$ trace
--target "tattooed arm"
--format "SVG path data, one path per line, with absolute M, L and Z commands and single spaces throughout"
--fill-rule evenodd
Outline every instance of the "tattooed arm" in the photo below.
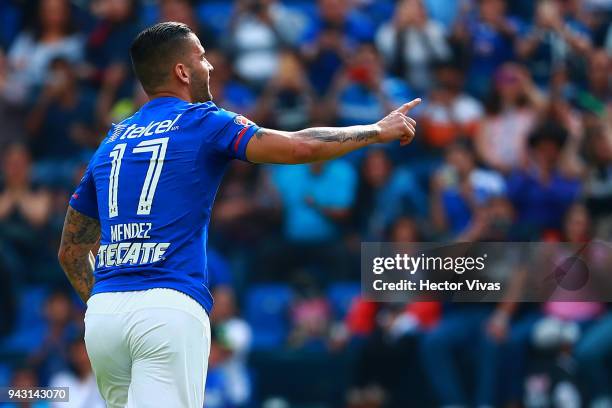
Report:
M 260 163 L 275 163 L 292 164 L 305 163 L 332 159 L 368 145 L 376 143 L 383 143 L 400 140 L 402 145 L 409 144 L 414 136 L 416 123 L 413 119 L 406 116 L 411 109 L 420 103 L 420 99 L 416 99 L 403 105 L 375 124 L 369 125 L 333 128 L 329 127 L 311 128 L 295 132 L 287 132 L 262 128 L 255 135 L 248 143 L 246 153 L 248 159 L 253 162 Z
M 70 282 L 81 298 L 85 303 L 89 299 L 94 281 L 93 273 L 95 266 L 95 259 L 91 250 L 100 238 L 100 225 L 98 220 L 86 216 L 80 213 L 69 206 L 65 220 L 58 257 L 61 265 Z

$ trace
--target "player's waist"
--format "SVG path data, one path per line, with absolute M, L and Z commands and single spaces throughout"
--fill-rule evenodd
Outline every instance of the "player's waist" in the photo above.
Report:
M 169 288 L 155 288 L 131 291 L 103 292 L 97 293 L 90 297 L 87 303 L 87 314 L 107 314 L 128 313 L 143 309 L 166 308 L 180 310 L 189 313 L 206 325 L 208 324 L 208 316 L 204 308 L 194 299 L 190 296 L 180 291 Z

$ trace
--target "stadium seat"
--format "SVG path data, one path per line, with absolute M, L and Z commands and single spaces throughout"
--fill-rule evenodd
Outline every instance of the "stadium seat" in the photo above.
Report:
M 282 346 L 288 333 L 288 326 L 287 313 L 288 307 L 294 296 L 292 291 L 289 286 L 280 284 L 262 284 L 251 287 L 247 292 L 244 306 L 244 310 L 247 321 L 253 329 L 253 338 L 252 349 L 269 349 Z
M 344 318 L 346 315 L 354 298 L 358 297 L 360 294 L 360 284 L 357 282 L 341 282 L 339 283 L 335 283 L 330 285 L 327 290 L 327 296 L 333 308 L 335 318 L 340 319 Z
M 19 315 L 17 325 L 19 327 L 25 327 L 43 324 L 44 320 L 44 307 L 45 301 L 48 295 L 48 289 L 44 286 L 32 286 L 25 289 L 21 293 L 18 313 Z
M 5 387 L 9 385 L 11 381 L 12 374 L 10 365 L 6 364 L 1 364 L 0 362 L 0 387 Z
M 43 316 L 45 300 L 47 296 L 47 288 L 40 286 L 30 287 L 22 291 L 19 297 L 18 316 L 15 329 L 10 335 L 0 340 L 0 350 L 4 353 L 10 354 L 29 353 L 39 347 L 46 331 L 46 325 Z

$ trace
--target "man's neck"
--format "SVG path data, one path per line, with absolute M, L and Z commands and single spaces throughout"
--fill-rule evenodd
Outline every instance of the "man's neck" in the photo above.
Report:
M 163 97 L 175 97 L 177 98 L 185 101 L 191 103 L 193 102 L 191 96 L 186 93 L 181 92 L 167 91 L 160 91 L 149 95 L 149 100 L 152 100 Z

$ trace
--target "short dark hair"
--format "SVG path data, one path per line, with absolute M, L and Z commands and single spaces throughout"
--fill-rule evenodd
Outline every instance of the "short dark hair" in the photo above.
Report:
M 134 70 L 144 89 L 147 93 L 151 93 L 157 87 L 168 79 L 169 66 L 175 62 L 176 58 L 183 49 L 183 43 L 193 32 L 190 27 L 182 23 L 174 22 L 162 22 L 154 25 L 140 32 L 133 42 L 130 49 L 130 54 Z
M 568 133 L 567 129 L 557 122 L 550 119 L 546 119 L 535 127 L 530 134 L 528 138 L 528 146 L 531 148 L 536 148 L 543 142 L 549 141 L 555 144 L 559 149 L 563 148 L 568 137 Z

